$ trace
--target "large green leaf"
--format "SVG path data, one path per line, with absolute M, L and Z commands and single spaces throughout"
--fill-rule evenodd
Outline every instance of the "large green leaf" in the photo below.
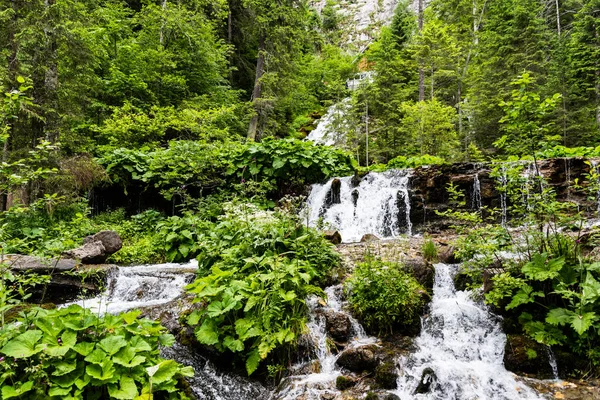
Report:
M 564 258 L 549 259 L 547 253 L 541 253 L 534 256 L 530 262 L 523 266 L 522 270 L 525 275 L 530 279 L 542 281 L 556 278 L 565 263 Z
M 134 379 L 128 376 L 122 376 L 120 379 L 118 384 L 108 384 L 108 392 L 111 398 L 120 399 L 134 399 L 138 394 L 138 390 L 136 385 Z
M 557 325 L 561 326 L 569 323 L 576 314 L 572 311 L 562 308 L 556 308 L 549 311 L 546 318 L 546 322 L 552 325 Z
M 35 346 L 43 336 L 43 332 L 39 330 L 29 330 L 11 340 L 0 350 L 0 352 L 10 357 L 19 358 L 28 358 L 42 350 L 42 349 Z
M 28 392 L 33 389 L 34 381 L 28 381 L 20 385 L 11 386 L 7 385 L 3 385 L 1 391 L 2 395 L 2 399 L 7 399 L 19 397 L 23 394 Z
M 65 375 L 73 371 L 77 368 L 77 363 L 76 359 L 72 359 L 70 360 L 64 360 L 56 362 L 54 364 L 55 369 L 52 375 L 56 376 L 60 376 Z
M 248 357 L 246 360 L 246 368 L 248 375 L 251 375 L 258 367 L 261 360 L 261 358 L 257 349 L 255 349 L 249 353 Z
M 195 333 L 197 338 L 200 343 L 208 345 L 214 345 L 219 343 L 219 335 L 217 326 L 215 322 L 210 319 L 206 319 L 203 323 L 199 329 L 197 329 Z
M 166 360 L 157 365 L 158 367 L 152 376 L 152 380 L 153 384 L 159 384 L 171 379 L 175 376 L 179 369 L 179 365 L 175 361 L 171 360 Z
M 128 368 L 132 368 L 136 366 L 141 364 L 146 361 L 146 357 L 140 355 L 136 355 L 136 349 L 130 346 L 126 346 L 120 350 L 114 355 L 112 359 L 116 365 L 118 364 Z
M 581 315 L 577 314 L 571 319 L 571 325 L 576 332 L 581 335 L 588 330 L 596 319 L 596 314 L 593 312 L 586 312 Z
M 97 380 L 102 381 L 108 381 L 114 378 L 115 369 L 113 363 L 110 359 L 106 358 L 101 364 L 91 364 L 86 367 L 86 373 L 91 377 Z
M 98 347 L 104 350 L 107 354 L 112 355 L 118 352 L 119 350 L 127 345 L 127 342 L 123 336 L 117 335 L 112 335 L 103 339 L 98 343 Z

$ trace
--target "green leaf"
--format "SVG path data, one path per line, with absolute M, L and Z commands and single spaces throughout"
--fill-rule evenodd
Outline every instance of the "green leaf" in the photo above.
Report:
M 576 314 L 569 310 L 562 308 L 556 308 L 549 311 L 546 318 L 546 322 L 552 325 L 557 325 L 561 326 L 569 323 Z
M 105 352 L 100 349 L 95 349 L 92 353 L 87 356 L 86 356 L 84 360 L 89 363 L 96 364 L 101 364 L 108 356 Z
M 244 344 L 239 340 L 237 340 L 230 336 L 226 336 L 223 340 L 223 345 L 227 348 L 233 352 L 240 352 L 244 350 Z
M 123 336 L 117 335 L 111 335 L 101 340 L 98 344 L 98 346 L 110 355 L 117 353 L 120 349 L 127 345 L 127 342 Z
M 254 350 L 250 352 L 247 359 L 246 360 L 246 368 L 248 375 L 250 375 L 254 372 L 256 371 L 261 360 L 261 358 L 259 354 L 257 349 L 254 349 Z
M 18 397 L 27 392 L 33 389 L 34 381 L 27 381 L 21 385 L 13 387 L 7 385 L 3 385 L 1 390 L 3 399 L 9 399 L 14 397 Z
M 66 360 L 55 362 L 54 365 L 55 369 L 52 375 L 56 376 L 60 376 L 65 375 L 73 371 L 77 368 L 77 360 L 73 359 L 69 361 L 64 361 Z
M 175 361 L 171 360 L 167 360 L 158 364 L 158 368 L 152 376 L 152 380 L 153 384 L 159 384 L 167 381 L 173 378 L 173 376 L 177 373 L 179 369 L 179 365 Z
M 130 312 L 122 314 L 121 316 L 126 323 L 126 324 L 130 325 L 134 323 L 141 314 L 141 311 L 137 310 L 135 310 Z
M 219 338 L 218 329 L 215 322 L 210 319 L 206 319 L 203 323 L 199 329 L 197 329 L 195 333 L 197 338 L 200 343 L 208 345 L 214 345 L 219 343 Z
M 42 350 L 36 347 L 37 342 L 42 338 L 43 332 L 39 330 L 29 330 L 24 333 L 9 341 L 0 351 L 2 353 L 10 357 L 19 358 L 28 358 Z
M 130 346 L 126 346 L 120 350 L 114 355 L 112 359 L 116 365 L 118 364 L 128 368 L 132 368 L 143 363 L 147 358 L 141 355 L 136 355 L 136 350 Z
M 74 350 L 79 354 L 85 357 L 89 355 L 92 351 L 93 350 L 95 345 L 94 343 L 86 342 L 80 342 L 73 346 L 73 350 Z
M 596 318 L 596 314 L 593 312 L 587 312 L 581 315 L 576 314 L 571 320 L 571 325 L 576 332 L 581 335 L 589 329 L 592 325 Z
M 71 389 L 70 387 L 68 388 L 64 388 L 57 386 L 50 388 L 48 392 L 48 395 L 53 396 L 64 398 L 70 393 Z
M 548 253 L 543 253 L 541 254 L 536 254 L 530 262 L 523 266 L 522 270 L 525 275 L 530 279 L 542 281 L 556 278 L 565 263 L 564 258 L 548 259 Z
M 108 385 L 108 392 L 111 398 L 120 399 L 134 399 L 138 394 L 138 390 L 136 385 L 134 379 L 128 376 L 122 376 L 120 379 L 118 384 L 112 384 Z
M 113 363 L 110 359 L 106 358 L 101 364 L 91 364 L 86 367 L 86 373 L 93 378 L 101 381 L 105 381 L 110 380 L 114 377 L 115 369 Z
M 285 165 L 286 161 L 278 157 L 274 159 L 272 164 L 274 169 L 279 169 L 283 167 Z
M 171 347 L 175 342 L 175 337 L 171 334 L 167 333 L 165 334 L 161 334 L 158 338 L 160 345 L 167 347 Z

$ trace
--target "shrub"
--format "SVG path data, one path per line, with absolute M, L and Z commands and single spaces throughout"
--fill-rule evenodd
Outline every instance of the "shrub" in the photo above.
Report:
M 281 351 L 276 356 L 277 350 L 293 347 L 304 330 L 308 311 L 305 299 L 312 294 L 322 294 L 322 290 L 316 286 L 332 267 L 339 264 L 339 257 L 321 234 L 302 225 L 296 217 L 277 212 L 263 211 L 250 205 L 227 206 L 228 211 L 216 224 L 199 238 L 199 275 L 195 282 L 188 286 L 188 291 L 196 296 L 194 301 L 206 305 L 200 310 L 195 311 L 188 317 L 188 323 L 195 328 L 196 337 L 200 343 L 213 346 L 218 350 L 236 353 L 245 363 L 248 374 L 252 374 L 263 360 L 269 356 L 273 358 L 290 356 Z M 271 364 L 282 364 L 277 359 Z
M 401 264 L 389 262 L 384 262 L 378 259 L 368 259 L 366 262 L 359 264 L 352 275 L 346 282 L 346 288 L 349 292 L 349 302 L 352 309 L 369 330 L 387 331 L 391 332 L 395 328 L 410 328 L 419 322 L 421 313 L 425 302 L 426 292 L 413 276 L 404 271 Z
M 179 364 L 171 360 L 163 360 L 159 355 L 159 346 L 171 346 L 175 339 L 158 323 L 147 319 L 138 319 L 139 310 L 115 316 L 109 315 L 100 318 L 88 310 L 73 305 L 67 308 L 51 310 L 36 308 L 22 315 L 18 323 L 5 326 L 0 332 L 0 351 L 5 359 L 0 364 L 0 383 L 3 399 L 18 398 L 25 399 L 46 398 L 50 396 L 56 398 L 94 399 L 105 398 L 130 399 L 149 399 L 153 397 L 152 393 L 162 393 L 167 399 L 179 399 L 187 397 L 177 393 L 177 378 L 193 375 L 193 369 Z
M 424 241 L 422 248 L 423 258 L 428 261 L 430 262 L 437 261 L 438 257 L 438 251 L 435 243 L 429 238 Z

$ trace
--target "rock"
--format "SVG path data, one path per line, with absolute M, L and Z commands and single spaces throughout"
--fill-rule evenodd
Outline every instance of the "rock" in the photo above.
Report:
M 3 257 L 3 261 L 13 270 L 26 271 L 31 271 L 41 273 L 48 273 L 52 271 L 69 271 L 74 269 L 78 263 L 76 260 L 68 259 L 48 259 L 26 255 L 8 254 Z
M 367 345 L 345 350 L 340 356 L 336 362 L 337 365 L 353 372 L 372 371 L 378 366 L 379 362 L 377 354 L 377 346 L 373 345 Z
M 108 256 L 105 248 L 101 241 L 96 241 L 92 242 L 88 242 L 78 248 L 66 251 L 61 254 L 65 257 L 81 261 L 81 263 L 86 264 L 92 264 L 103 263 Z
M 370 234 L 366 234 L 364 235 L 363 235 L 360 241 L 362 243 L 369 242 L 373 242 L 381 240 L 376 235 Z
M 384 389 L 396 389 L 398 376 L 395 365 L 391 362 L 386 362 L 381 364 L 376 368 L 375 373 L 375 380 L 378 386 Z
M 341 234 L 336 230 L 328 230 L 324 232 L 324 234 L 325 238 L 332 243 L 336 245 L 341 244 L 342 240 Z
M 435 274 L 435 270 L 433 266 L 425 261 L 423 258 L 409 258 L 404 261 L 404 265 L 407 271 L 414 276 L 417 281 L 425 288 L 431 292 L 433 287 L 434 280 Z
M 356 380 L 351 377 L 347 376 L 338 376 L 336 380 L 336 388 L 341 391 L 348 389 L 355 386 L 357 384 Z
M 505 347 L 504 362 L 506 369 L 517 374 L 527 374 L 532 375 L 539 379 L 549 379 L 554 377 L 549 362 L 549 357 L 547 348 L 543 345 L 538 343 L 523 335 L 508 335 Z
M 368 392 L 365 398 L 365 400 L 379 400 L 379 398 L 377 394 L 373 392 Z
M 334 400 L 335 398 L 335 394 L 331 393 L 322 393 L 320 397 L 321 400 Z
M 401 400 L 400 397 L 392 393 L 390 393 L 384 396 L 383 400 Z
M 94 235 L 89 236 L 84 239 L 84 244 L 99 241 L 103 244 L 107 256 L 114 254 L 122 248 L 122 241 L 118 233 L 114 231 L 109 230 L 105 230 L 99 232 Z
M 416 389 L 414 394 L 424 394 L 429 393 L 431 389 L 431 386 L 437 378 L 433 369 L 428 367 L 423 370 L 421 378 L 419 383 Z
M 351 328 L 351 324 L 348 315 L 340 312 L 336 312 L 332 310 L 329 310 L 325 312 L 327 334 L 336 341 L 342 342 L 346 342 L 349 337 Z
M 336 178 L 332 181 L 331 185 L 330 190 L 327 194 L 325 201 L 325 203 L 329 206 L 333 205 L 334 204 L 340 204 L 341 202 L 341 180 L 337 178 Z
M 446 264 L 456 264 L 457 260 L 455 254 L 455 248 L 452 246 L 445 246 L 438 254 L 439 263 L 440 262 Z

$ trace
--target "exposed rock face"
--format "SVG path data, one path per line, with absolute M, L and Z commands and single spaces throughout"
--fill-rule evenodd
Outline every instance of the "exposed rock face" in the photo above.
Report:
M 549 361 L 548 351 L 546 347 L 530 339 L 523 335 L 507 335 L 507 342 L 505 347 L 504 362 L 506 369 L 517 374 L 528 374 L 534 376 L 539 379 L 549 379 L 553 377 L 552 370 Z
M 361 243 L 378 241 L 380 240 L 376 235 L 370 234 L 367 234 L 363 235 L 360 241 Z
M 430 291 L 432 290 L 434 281 L 435 274 L 435 270 L 433 266 L 425 261 L 423 258 L 407 258 L 404 262 L 405 267 L 407 271 L 412 274 L 419 283 L 424 287 Z
M 397 389 L 397 383 L 398 375 L 396 371 L 395 365 L 391 362 L 387 362 L 383 363 L 376 368 L 375 375 L 375 380 L 377 384 L 380 388 L 387 389 Z
M 108 257 L 122 248 L 122 240 L 116 232 L 112 231 L 101 231 L 94 235 L 86 237 L 83 245 L 75 249 L 69 250 L 63 253 L 65 257 L 77 260 L 84 264 L 97 264 L 105 262 Z
M 416 231 L 428 231 L 432 233 L 448 228 L 451 223 L 446 217 L 437 215 L 435 211 L 444 211 L 448 209 L 449 196 L 446 188 L 450 182 L 455 185 L 460 192 L 465 193 L 466 206 L 465 210 L 474 210 L 476 206 L 473 201 L 475 189 L 475 177 L 479 182 L 481 205 L 490 208 L 501 208 L 498 178 L 490 176 L 492 169 L 490 164 L 482 163 L 468 163 L 434 166 L 427 166 L 414 169 L 410 180 L 411 220 Z M 587 199 L 584 192 L 573 188 L 576 179 L 583 183 L 590 170 L 585 158 L 557 158 L 538 161 L 538 169 L 548 183 L 556 192 L 558 200 L 564 200 L 569 199 L 580 204 L 582 209 L 595 210 L 597 205 Z M 524 162 L 522 169 L 526 169 L 528 164 Z
M 336 341 L 341 342 L 346 342 L 350 336 L 351 326 L 350 320 L 347 314 L 342 313 L 329 310 L 325 312 L 326 324 L 326 329 L 329 336 Z
M 431 389 L 431 385 L 433 384 L 436 379 L 436 375 L 433 369 L 427 366 L 423 371 L 419 384 L 415 390 L 415 394 L 424 394 L 429 393 Z
M 324 231 L 324 236 L 327 240 L 336 245 L 341 244 L 342 240 L 341 234 L 336 230 L 326 230 L 328 231 Z
M 367 345 L 365 346 L 357 347 L 346 350 L 342 353 L 336 362 L 339 366 L 347 369 L 353 372 L 374 371 L 380 362 L 377 353 L 377 346 L 371 345 Z
M 75 268 L 78 263 L 76 260 L 68 259 L 47 259 L 33 256 L 13 254 L 9 254 L 4 256 L 3 260 L 11 269 L 21 271 L 31 271 L 41 273 L 49 273 L 52 271 L 69 271 Z

